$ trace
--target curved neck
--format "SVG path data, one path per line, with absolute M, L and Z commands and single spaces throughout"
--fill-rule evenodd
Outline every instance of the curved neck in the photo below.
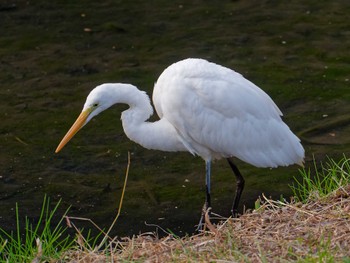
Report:
M 153 113 L 153 109 L 148 96 L 144 91 L 141 91 L 132 85 L 127 84 L 123 84 L 115 88 L 119 90 L 113 94 L 117 94 L 114 100 L 117 103 L 124 103 L 129 104 L 130 108 L 122 112 L 121 118 L 124 131 L 128 138 L 146 148 L 165 151 L 185 151 L 187 150 L 181 141 L 175 128 L 165 119 L 161 119 L 155 122 L 146 122 Z

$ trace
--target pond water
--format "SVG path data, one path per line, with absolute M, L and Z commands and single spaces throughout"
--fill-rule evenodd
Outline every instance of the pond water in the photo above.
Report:
M 142 231 L 156 231 L 156 225 L 180 235 L 194 230 L 204 199 L 204 161 L 187 153 L 168 153 L 146 150 L 127 139 L 122 130 L 119 113 L 125 109 L 124 105 L 113 107 L 93 120 L 58 154 L 53 154 L 57 145 L 80 112 L 86 96 L 93 87 L 104 82 L 125 82 L 134 84 L 151 95 L 153 84 L 163 69 L 172 63 L 187 57 L 201 57 L 234 69 L 258 85 L 270 95 L 284 113 L 284 120 L 301 139 L 306 151 L 306 167 L 313 167 L 312 160 L 323 161 L 327 155 L 336 159 L 349 152 L 350 136 L 350 58 L 348 45 L 350 36 L 349 22 L 350 5 L 348 1 L 306 1 L 281 2 L 277 1 L 223 1 L 210 3 L 206 1 L 181 2 L 177 1 L 88 1 L 67 3 L 63 1 L 3 1 L 0 5 L 0 23 L 2 27 L 0 38 L 1 120 L 0 131 L 0 226 L 7 230 L 15 229 L 15 203 L 19 204 L 20 216 L 28 216 L 34 223 L 37 219 L 45 194 L 49 197 L 53 205 L 62 199 L 57 218 L 70 206 L 69 216 L 89 218 L 103 228 L 108 228 L 117 212 L 127 164 L 127 153 L 131 152 L 131 166 L 121 216 L 113 232 L 119 236 L 136 234 Z M 255 200 L 263 193 L 267 196 L 288 198 L 291 193 L 289 186 L 298 175 L 298 166 L 274 169 L 258 169 L 242 162 L 235 161 L 247 180 L 240 207 L 251 208 Z M 235 184 L 234 177 L 225 160 L 213 163 L 212 202 L 215 213 L 228 217 L 233 200 Z M 86 222 L 78 221 L 77 226 L 86 227 Z

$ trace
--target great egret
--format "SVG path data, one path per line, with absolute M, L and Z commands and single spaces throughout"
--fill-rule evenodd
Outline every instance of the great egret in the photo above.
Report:
M 96 115 L 117 103 L 127 104 L 131 107 L 121 113 L 122 124 L 127 137 L 146 148 L 167 151 L 187 151 L 204 159 L 206 166 L 206 196 L 205 209 L 211 207 L 210 196 L 210 173 L 211 161 L 215 159 L 226 158 L 237 179 L 236 193 L 231 212 L 233 216 L 237 216 L 237 209 L 244 185 L 244 179 L 236 166 L 229 157 L 235 157 L 257 167 L 268 167 L 287 166 L 293 164 L 303 165 L 304 150 L 299 140 L 281 119 L 282 113 L 270 97 L 261 89 L 238 73 L 230 69 L 202 59 L 185 59 L 169 66 L 159 77 L 154 87 L 153 96 L 153 102 L 160 120 L 153 122 L 147 121 L 154 112 L 147 94 L 131 84 L 113 83 L 102 84 L 93 89 L 88 96 L 82 111 L 80 115 L 57 147 L 56 153 L 60 151 L 69 140 L 86 124 Z

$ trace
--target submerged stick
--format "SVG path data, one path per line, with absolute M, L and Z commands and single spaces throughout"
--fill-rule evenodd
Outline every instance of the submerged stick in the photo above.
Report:
M 114 226 L 116 222 L 120 215 L 121 210 L 124 197 L 124 195 L 126 187 L 129 171 L 130 163 L 130 152 L 128 152 L 128 161 L 126 170 L 125 179 L 121 196 L 119 205 L 118 212 L 114 220 L 109 228 L 100 244 L 97 246 L 95 250 L 98 251 L 103 245 L 106 241 L 109 236 L 108 236 L 110 232 Z

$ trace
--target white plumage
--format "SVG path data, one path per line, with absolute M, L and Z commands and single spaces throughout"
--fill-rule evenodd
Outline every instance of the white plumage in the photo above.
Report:
M 289 165 L 295 163 L 302 164 L 304 151 L 298 139 L 281 119 L 282 113 L 268 95 L 241 75 L 227 68 L 199 59 L 187 59 L 174 64 L 169 67 L 162 73 L 154 87 L 153 99 L 155 107 L 160 118 L 165 118 L 175 127 L 181 140 L 189 151 L 197 154 L 206 160 L 225 158 L 233 156 L 258 167 L 272 167 Z
M 238 73 L 232 70 L 202 59 L 186 59 L 173 64 L 164 70 L 154 86 L 153 101 L 160 120 L 155 122 L 146 122 L 153 113 L 149 98 L 144 92 L 129 84 L 113 83 L 99 85 L 89 94 L 81 114 L 56 149 L 57 153 L 73 137 L 75 133 L 93 117 L 114 104 L 119 103 L 126 103 L 131 107 L 123 112 L 121 117 L 124 130 L 127 136 L 134 141 L 149 149 L 156 149 L 166 151 L 187 151 L 200 156 L 207 162 L 207 199 L 206 206 L 210 206 L 210 161 L 214 159 L 236 157 L 257 167 L 274 167 L 295 164 L 303 165 L 304 150 L 299 140 L 281 119 L 282 113 L 273 101 L 265 92 Z M 244 181 L 237 168 L 232 167 L 233 163 L 229 160 L 230 164 L 241 184 L 242 189 L 236 189 L 241 192 L 243 188 Z M 237 210 L 240 193 L 236 195 L 233 213 Z

